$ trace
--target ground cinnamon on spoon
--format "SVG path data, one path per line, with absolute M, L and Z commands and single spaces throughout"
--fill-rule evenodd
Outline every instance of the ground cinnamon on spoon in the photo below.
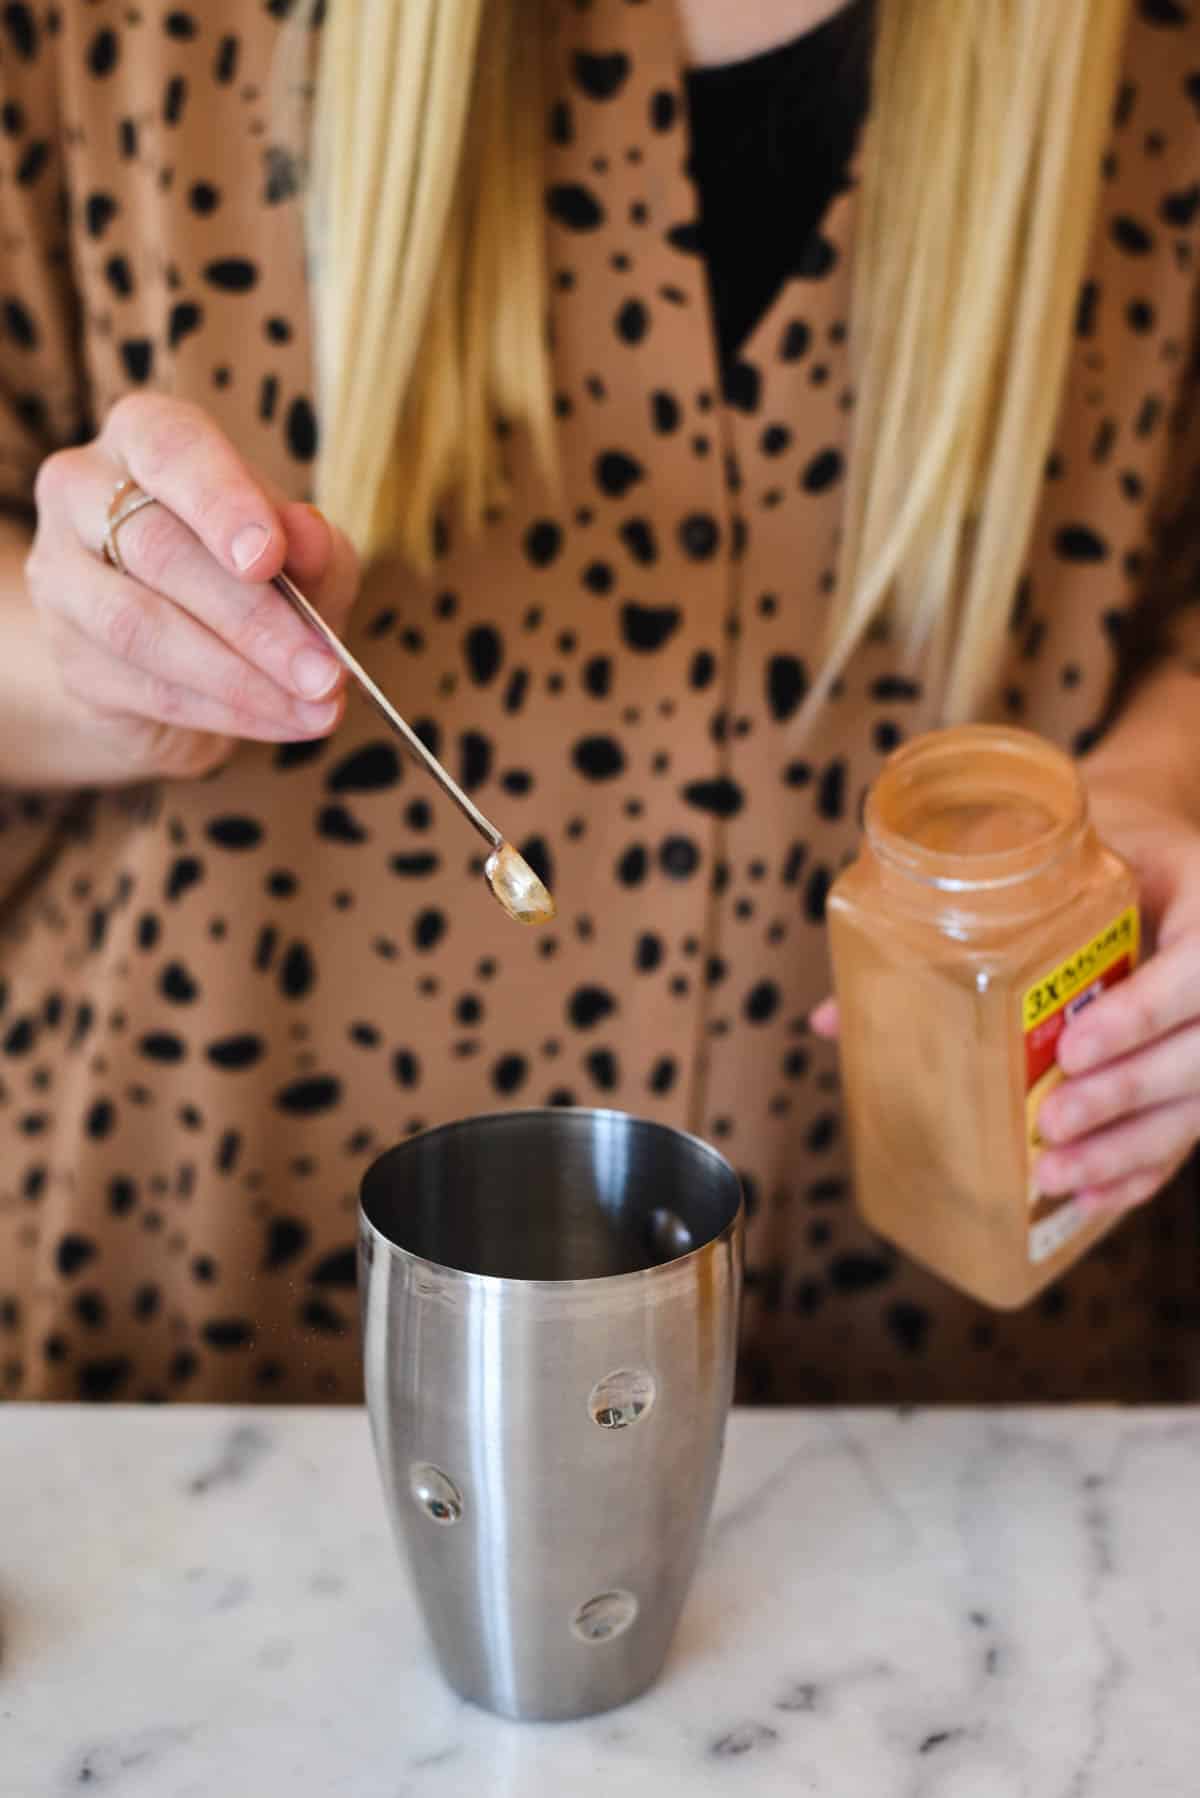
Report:
M 484 871 L 495 897 L 510 917 L 523 924 L 536 925 L 551 922 L 556 914 L 555 902 L 545 885 L 525 860 L 509 842 L 502 842 L 487 859 Z

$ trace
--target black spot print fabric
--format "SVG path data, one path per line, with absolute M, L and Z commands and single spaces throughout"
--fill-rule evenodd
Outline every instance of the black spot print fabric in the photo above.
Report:
M 374 1155 L 440 1120 L 510 1105 L 614 1105 L 702 1133 L 742 1175 L 749 1221 L 741 1396 L 788 1401 L 1189 1397 L 1197 1392 L 1196 1220 L 1182 1200 L 1160 1200 L 1023 1315 L 989 1316 L 869 1237 L 854 1213 L 835 1052 L 810 1037 L 805 1018 L 827 989 L 824 906 L 882 756 L 932 720 L 927 698 L 884 638 L 866 644 L 803 741 L 796 720 L 819 664 L 853 438 L 854 381 L 847 333 L 856 192 L 838 190 L 721 377 L 698 227 L 681 48 L 669 0 L 567 7 L 547 48 L 546 232 L 562 480 L 548 489 L 519 435 L 507 439 L 513 502 L 472 543 L 444 530 L 431 579 L 389 564 L 371 571 L 350 630 L 355 649 L 406 714 L 555 888 L 561 917 L 549 932 L 514 931 L 487 893 L 471 833 L 355 703 L 334 742 L 244 749 L 212 779 L 102 796 L 0 794 L 0 1393 L 47 1398 L 349 1400 L 360 1394 L 353 1286 L 356 1188 Z M 216 0 L 202 8 L 0 8 L 0 499 L 28 512 L 39 459 L 92 430 L 118 395 L 146 386 L 207 407 L 249 460 L 290 493 L 306 494 L 319 441 L 296 163 L 271 114 L 272 71 L 287 7 Z M 1118 663 L 1152 624 L 1181 656 L 1200 651 L 1192 614 L 1154 574 L 1153 519 L 1169 503 L 1185 527 L 1200 468 L 1191 390 L 1200 154 L 1200 29 L 1186 8 L 1136 6 L 1054 448 L 989 710 L 1080 749 L 1101 729 Z

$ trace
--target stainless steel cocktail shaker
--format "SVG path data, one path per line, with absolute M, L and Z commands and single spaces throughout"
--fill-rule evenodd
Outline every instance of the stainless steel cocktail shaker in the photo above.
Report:
M 611 1112 L 548 1110 L 473 1119 L 420 1136 L 381 1157 L 364 1180 L 361 1213 L 361 1281 L 367 1402 L 387 1501 L 444 1675 L 463 1696 L 511 1718 L 579 1717 L 622 1703 L 647 1688 L 661 1669 L 695 1567 L 711 1505 L 733 1382 L 743 1219 L 737 1177 L 715 1150 L 678 1131 Z

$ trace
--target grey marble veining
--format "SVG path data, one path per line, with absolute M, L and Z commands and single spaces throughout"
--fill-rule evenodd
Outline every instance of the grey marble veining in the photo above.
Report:
M 0 1795 L 4 1798 L 330 1798 L 693 1797 L 750 1793 L 763 1798 L 1198 1798 L 1200 1785 L 1200 1416 L 1179 1412 L 778 1412 L 734 1415 L 709 1546 L 664 1681 L 638 1704 L 580 1724 L 535 1727 L 500 1723 L 459 1703 L 439 1683 L 384 1519 L 364 1418 L 360 1412 L 0 1408 Z

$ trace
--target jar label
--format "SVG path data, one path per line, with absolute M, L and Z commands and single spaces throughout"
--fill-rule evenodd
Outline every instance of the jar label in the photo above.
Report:
M 1068 1022 L 1107 989 L 1129 976 L 1137 964 L 1139 944 L 1139 915 L 1136 907 L 1130 907 L 1098 936 L 1032 985 L 1023 995 L 1022 1010 L 1026 1073 L 1026 1125 L 1030 1172 L 1028 1195 L 1030 1211 L 1029 1257 L 1035 1265 L 1051 1257 L 1083 1226 L 1087 1215 L 1071 1195 L 1044 1197 L 1038 1193 L 1032 1169 L 1044 1145 L 1036 1123 L 1042 1103 L 1063 1077 L 1057 1062 L 1057 1044 Z

